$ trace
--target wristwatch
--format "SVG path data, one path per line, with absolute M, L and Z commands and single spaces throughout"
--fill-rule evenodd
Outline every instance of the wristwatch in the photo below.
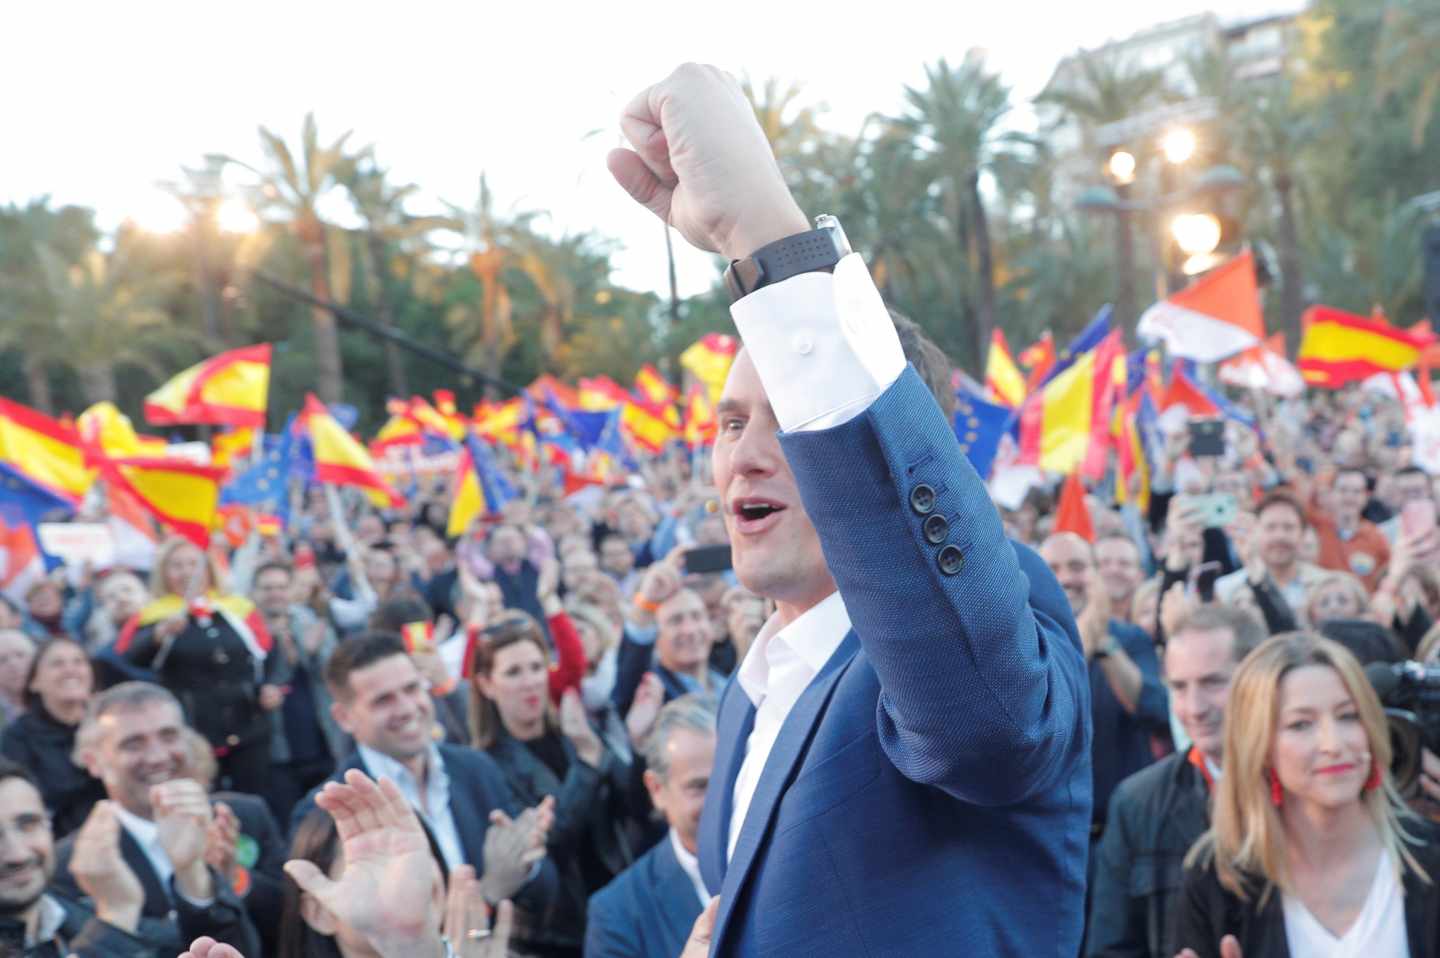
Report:
M 1106 658 L 1118 651 L 1119 647 L 1119 643 L 1113 634 L 1107 634 L 1106 638 L 1096 649 L 1092 654 L 1092 658 L 1097 660 Z
M 724 273 L 725 284 L 733 302 L 761 288 L 805 272 L 832 271 L 839 260 L 851 252 L 849 242 L 837 218 L 828 213 L 816 217 L 814 230 L 792 235 L 763 246 L 746 258 L 732 261 Z

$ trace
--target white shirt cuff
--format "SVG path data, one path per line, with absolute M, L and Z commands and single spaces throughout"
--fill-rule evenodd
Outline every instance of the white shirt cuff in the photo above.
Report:
M 840 260 L 833 273 L 806 272 L 748 295 L 731 306 L 732 315 L 783 432 L 817 430 L 837 426 L 859 415 L 902 374 L 906 362 L 894 326 L 861 256 L 853 253 Z

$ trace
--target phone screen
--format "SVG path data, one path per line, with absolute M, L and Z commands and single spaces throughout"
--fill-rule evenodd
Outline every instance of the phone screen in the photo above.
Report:
M 684 556 L 685 574 L 705 574 L 726 571 L 732 568 L 732 559 L 730 545 L 696 547 L 687 551 Z

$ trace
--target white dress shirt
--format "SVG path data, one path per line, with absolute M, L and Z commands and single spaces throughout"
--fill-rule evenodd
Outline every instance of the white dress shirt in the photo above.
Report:
M 727 862 L 733 854 L 760 779 L 783 724 L 804 691 L 840 645 L 851 628 L 849 616 L 838 590 L 781 629 L 777 613 L 772 615 L 755 640 L 737 674 L 738 682 L 757 709 L 754 726 L 745 745 L 745 756 L 735 782 L 727 848 Z
M 437 747 L 432 744 L 427 757 L 427 771 L 423 800 L 419 784 L 409 770 L 400 762 L 364 745 L 358 745 L 358 753 L 372 778 L 388 777 L 394 782 L 406 800 L 423 820 L 434 836 L 449 869 L 467 863 L 464 849 L 450 806 L 449 778 Z M 479 869 L 480 863 L 472 863 Z
M 861 257 L 853 253 L 840 260 L 833 273 L 807 272 L 747 295 L 731 306 L 732 315 L 783 432 L 815 430 L 839 426 L 865 411 L 904 371 L 906 362 L 894 326 Z M 732 856 L 760 778 L 782 726 L 799 697 L 841 643 L 851 627 L 848 614 L 838 591 L 781 629 L 775 616 L 767 623 L 748 652 L 736 678 L 757 709 L 755 725 L 745 745 L 745 756 L 734 786 L 727 855 Z
M 668 836 L 677 859 L 680 866 L 690 880 L 698 897 L 702 907 L 708 904 L 710 897 L 700 872 L 698 857 L 685 849 L 676 831 L 672 827 Z
M 121 824 L 141 848 L 157 877 L 161 886 L 169 893 L 174 869 L 163 846 L 160 841 L 158 825 L 153 821 L 141 818 L 126 810 L 117 803 L 112 803 Z

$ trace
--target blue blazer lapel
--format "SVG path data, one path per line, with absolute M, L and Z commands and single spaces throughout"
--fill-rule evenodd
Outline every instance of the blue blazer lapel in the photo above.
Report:
M 675 855 L 668 833 L 657 847 L 654 861 L 655 899 L 659 906 L 657 910 L 659 918 L 673 939 L 684 943 L 688 938 L 695 920 L 702 908 L 696 898 L 690 877 L 684 872 Z
M 764 767 L 724 876 L 719 909 L 712 941 L 712 954 L 717 954 L 730 914 L 772 822 L 781 796 L 790 783 L 834 688 L 859 648 L 859 641 L 853 629 L 797 701 L 784 723 Z
M 699 857 L 702 878 L 711 894 L 718 894 L 724 881 L 734 784 L 746 753 L 745 746 L 754 724 L 756 710 L 738 681 L 731 681 L 721 695 L 717 728 L 717 750 L 698 833 Z

